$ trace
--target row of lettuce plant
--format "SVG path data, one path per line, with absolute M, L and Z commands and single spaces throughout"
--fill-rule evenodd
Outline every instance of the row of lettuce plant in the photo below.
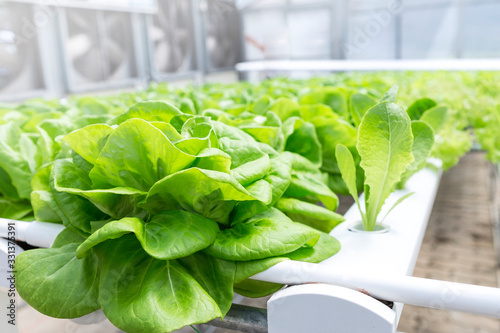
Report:
M 441 156 L 440 142 L 448 142 L 440 133 L 449 121 L 447 109 L 428 99 L 419 99 L 405 109 L 396 104 L 398 88 L 370 90 L 338 79 L 301 81 L 275 79 L 259 84 L 208 85 L 180 90 L 160 85 L 138 92 L 98 98 L 72 98 L 64 102 L 31 101 L 16 107 L 0 107 L 0 217 L 61 223 L 66 227 L 50 249 L 37 249 L 24 252 L 16 259 L 17 287 L 21 296 L 38 311 L 58 319 L 79 317 L 101 308 L 114 325 L 128 332 L 168 332 L 184 326 L 225 317 L 235 293 L 253 297 L 268 295 L 283 286 L 247 279 L 283 260 L 321 261 L 340 251 L 340 242 L 327 234 L 344 218 L 335 213 L 338 203 L 336 193 L 356 195 L 364 190 L 366 199 L 363 223 L 367 230 L 375 230 L 381 208 L 388 195 L 424 166 L 429 155 Z
M 276 151 L 269 146 L 258 142 L 241 130 L 202 116 L 190 116 L 163 102 L 142 102 L 104 124 L 92 124 L 63 136 L 60 144 L 68 146 L 69 157 L 59 159 L 40 168 L 34 176 L 33 186 L 41 200 L 35 210 L 36 219 L 64 224 L 67 228 L 57 238 L 52 248 L 27 251 L 19 255 L 16 261 L 17 287 L 21 296 L 40 312 L 58 318 L 78 317 L 101 308 L 114 325 L 126 331 L 137 332 L 149 331 L 163 332 L 225 316 L 230 306 L 234 290 L 244 295 L 257 296 L 271 293 L 282 286 L 247 280 L 250 276 L 282 260 L 293 259 L 316 262 L 335 254 L 340 248 L 338 241 L 320 230 L 329 231 L 344 218 L 332 212 L 337 207 L 338 197 L 321 181 L 321 173 L 306 159 L 298 154 Z M 310 204 L 310 200 L 322 202 L 326 208 Z M 300 223 L 292 221 L 285 213 L 290 213 Z

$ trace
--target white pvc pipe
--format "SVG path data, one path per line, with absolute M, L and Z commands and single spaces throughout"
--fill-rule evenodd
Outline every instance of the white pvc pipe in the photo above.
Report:
M 284 284 L 324 283 L 337 285 L 357 290 L 376 298 L 391 301 L 431 308 L 465 312 L 480 315 L 500 318 L 500 288 L 494 288 L 406 276 L 397 276 L 374 274 L 366 274 L 366 272 L 351 273 L 341 272 L 331 266 L 289 260 L 282 262 L 252 277 L 254 279 L 269 282 Z
M 463 59 L 429 60 L 423 59 L 421 60 L 317 60 L 276 60 L 252 61 L 239 63 L 234 67 L 238 72 L 271 71 L 382 71 L 386 70 L 391 71 L 440 71 L 444 70 L 451 71 L 500 71 L 500 59 Z
M 14 237 L 16 240 L 23 241 L 33 246 L 50 248 L 58 234 L 64 229 L 63 225 L 54 223 L 38 222 L 39 221 L 27 222 L 0 218 L 0 237 L 9 238 Z

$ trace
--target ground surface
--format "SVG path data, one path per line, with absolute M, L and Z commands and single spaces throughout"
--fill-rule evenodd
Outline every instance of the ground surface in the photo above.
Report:
M 439 189 L 415 269 L 414 276 L 437 279 L 495 287 L 499 286 L 496 255 L 493 241 L 492 224 L 494 213 L 492 215 L 494 198 L 491 191 L 496 188 L 491 178 L 492 166 L 484 160 L 484 153 L 472 152 L 462 159 L 458 165 L 444 174 Z M 398 330 L 409 333 L 500 333 L 500 320 L 453 312 L 420 308 L 405 305 Z
M 493 208 L 491 190 L 493 184 L 490 177 L 491 165 L 486 162 L 482 153 L 474 152 L 469 154 L 454 168 L 444 174 L 429 223 L 414 273 L 415 276 L 489 286 L 498 286 L 497 267 L 492 232 Z M 425 309 L 411 306 L 405 306 L 398 330 L 407 333 L 500 333 L 500 320 L 446 311 Z M 57 320 L 42 315 L 25 305 L 19 312 L 19 333 L 26 333 L 102 333 L 113 333 L 120 332 L 107 323 L 99 325 L 82 326 L 67 320 Z M 264 307 L 266 299 L 246 300 L 245 304 Z M 236 332 L 217 328 L 216 333 Z M 350 202 L 344 200 L 343 211 L 348 208 Z M 190 329 L 186 329 L 181 332 L 195 332 Z

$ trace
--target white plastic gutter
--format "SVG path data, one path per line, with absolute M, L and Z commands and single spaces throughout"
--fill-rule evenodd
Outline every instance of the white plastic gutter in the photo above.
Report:
M 420 60 L 371 60 L 367 61 L 363 60 L 275 60 L 253 61 L 238 63 L 235 67 L 236 71 L 241 72 L 283 71 L 443 71 L 500 71 L 500 59 L 445 59 L 439 60 L 429 59 L 422 59 Z

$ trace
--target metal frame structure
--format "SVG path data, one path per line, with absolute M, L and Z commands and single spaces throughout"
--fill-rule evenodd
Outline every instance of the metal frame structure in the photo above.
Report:
M 153 25 L 153 16 L 144 16 L 145 23 L 145 27 L 143 34 L 145 41 L 147 53 L 146 73 L 148 81 L 164 81 L 187 80 L 192 80 L 201 83 L 202 79 L 200 73 L 199 67 L 203 65 L 201 58 L 203 54 L 198 51 L 202 46 L 202 42 L 196 33 L 200 28 L 200 16 L 197 9 L 199 6 L 199 0 L 189 0 L 192 8 L 193 30 L 195 34 L 194 52 L 196 56 L 195 58 L 195 62 L 197 69 L 190 70 L 178 73 L 167 73 L 159 71 L 155 68 L 154 51 L 154 46 L 152 40 L 147 37 L 150 35 L 151 28 Z
M 129 13 L 133 35 L 133 43 L 136 44 L 134 50 L 134 55 L 136 60 L 137 76 L 120 80 L 113 82 L 108 82 L 104 81 L 85 84 L 77 84 L 71 70 L 72 65 L 69 60 L 65 51 L 65 43 L 69 36 L 68 28 L 66 24 L 67 20 L 66 13 L 66 8 L 57 7 L 58 32 L 60 57 L 65 65 L 62 68 L 65 86 L 65 93 L 85 93 L 90 91 L 103 90 L 110 90 L 136 86 L 145 81 L 145 73 L 141 65 L 144 61 L 144 55 L 142 51 L 142 47 L 136 47 L 144 43 L 140 39 L 144 37 L 140 33 L 142 23 L 138 14 L 134 13 Z M 101 11 L 97 11 L 98 19 L 105 14 Z M 102 39 L 103 35 L 101 32 L 100 36 Z
M 3 95 L 0 95 L 0 101 L 5 102 L 13 102 L 42 96 L 55 97 L 59 96 L 58 92 L 61 91 L 62 87 L 60 78 L 60 68 L 56 68 L 57 61 L 54 57 L 53 50 L 58 48 L 57 41 L 53 38 L 55 29 L 53 25 L 54 21 L 49 19 L 44 24 L 37 27 L 36 35 L 32 36 L 21 36 L 37 43 L 37 50 L 40 56 L 41 74 L 43 83 L 43 87 L 39 89 L 20 91 Z M 47 13 L 45 7 L 36 5 L 37 6 L 31 6 L 30 10 L 34 16 L 41 13 Z M 21 17 L 15 19 L 21 20 Z M 29 64 L 25 64 L 27 67 Z
M 202 60 L 203 64 L 199 69 L 205 74 L 210 74 L 229 71 L 234 71 L 234 66 L 224 67 L 216 67 L 210 65 L 209 56 L 206 43 L 208 36 L 207 30 L 208 22 L 208 3 L 215 0 L 196 0 L 198 1 L 200 22 L 199 27 L 201 41 L 199 41 L 201 48 L 203 52 Z M 239 48 L 239 53 L 243 53 L 243 43 L 241 37 L 241 32 L 243 28 L 243 21 L 240 14 L 238 17 L 238 24 L 236 28 L 240 31 L 238 42 L 235 47 Z M 237 8 L 234 0 L 216 0 L 221 3 L 227 3 L 228 6 L 234 6 L 233 9 L 237 11 Z
M 166 81 L 189 80 L 196 84 L 204 83 L 204 75 L 222 72 L 235 69 L 232 67 L 216 68 L 209 66 L 208 57 L 205 41 L 207 17 L 206 16 L 207 0 L 190 0 L 191 8 L 192 27 L 194 34 L 194 69 L 176 73 L 167 73 L 156 70 L 154 62 L 154 46 L 150 38 L 153 17 L 150 11 L 104 6 L 98 4 L 86 5 L 79 5 L 69 1 L 62 2 L 57 6 L 50 6 L 49 3 L 35 4 L 36 0 L 10 0 L 8 1 L 24 3 L 40 13 L 50 13 L 45 23 L 37 27 L 38 48 L 40 53 L 44 83 L 44 88 L 0 97 L 0 101 L 19 101 L 42 96 L 47 97 L 62 97 L 68 94 L 77 93 L 87 93 L 93 91 L 108 91 L 130 87 L 144 86 L 153 81 Z M 104 81 L 81 84 L 77 83 L 71 71 L 71 64 L 65 50 L 65 43 L 68 37 L 67 10 L 74 8 L 85 8 L 95 10 L 97 14 L 103 15 L 105 11 L 128 13 L 132 32 L 134 46 L 135 76 L 108 82 Z
M 209 65 L 209 57 L 206 46 L 206 29 L 207 19 L 206 15 L 207 7 L 207 0 L 189 0 L 191 4 L 191 14 L 194 36 L 195 69 L 176 73 L 167 73 L 156 70 L 154 63 L 154 47 L 152 42 L 149 38 L 153 18 L 149 15 L 144 15 L 144 25 L 143 36 L 146 52 L 146 78 L 148 82 L 155 81 L 164 81 L 191 80 L 195 84 L 202 84 L 205 80 L 205 76 L 210 74 L 228 71 L 233 71 L 234 67 L 230 67 L 214 68 Z M 218 0 L 221 1 L 229 1 L 227 0 Z

